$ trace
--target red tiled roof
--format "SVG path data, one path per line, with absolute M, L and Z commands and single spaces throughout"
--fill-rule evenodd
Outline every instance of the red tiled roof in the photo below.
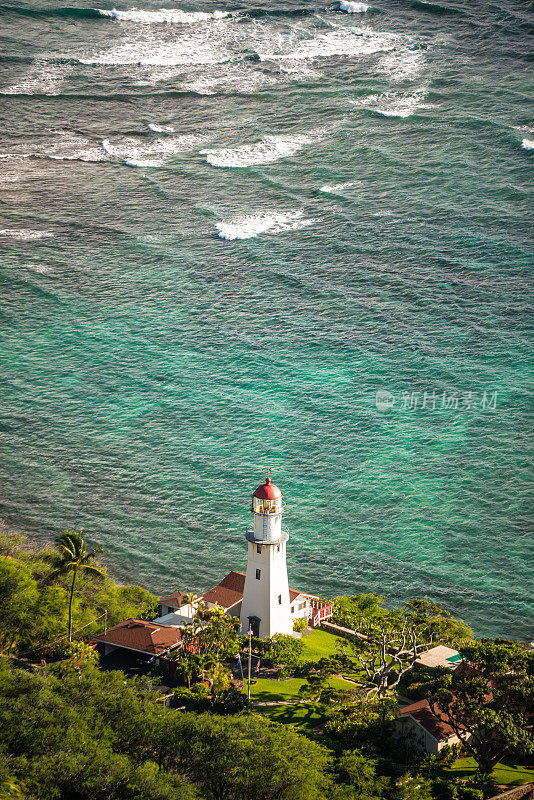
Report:
M 106 633 L 99 634 L 92 637 L 97 641 L 106 643 L 129 649 L 143 652 L 152 655 L 160 655 L 179 643 L 181 636 L 180 630 L 176 627 L 170 626 L 164 626 L 157 623 L 133 619 L 129 619 L 109 629 Z
M 245 580 L 245 574 L 239 572 L 231 571 L 219 584 L 206 592 L 202 597 L 203 600 L 210 603 L 216 603 L 223 608 L 227 609 L 234 605 L 242 599 L 243 595 Z
M 183 605 L 183 598 L 188 593 L 178 590 L 166 597 L 160 599 L 159 602 L 162 604 L 178 609 Z
M 206 592 L 201 598 L 207 602 L 216 603 L 226 609 L 234 605 L 242 599 L 244 590 L 245 580 L 245 573 L 232 571 L 216 586 Z M 290 602 L 293 602 L 297 597 L 301 596 L 310 598 L 314 596 L 289 588 Z
M 438 713 L 439 719 L 435 717 L 427 700 L 422 700 L 401 709 L 401 714 L 411 716 L 427 731 L 436 739 L 440 741 L 447 739 L 454 734 L 454 730 L 448 723 L 442 713 L 435 704 L 432 708 Z

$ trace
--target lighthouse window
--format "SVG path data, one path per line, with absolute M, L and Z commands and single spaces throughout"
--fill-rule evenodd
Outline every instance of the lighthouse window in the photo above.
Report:
M 261 575 L 261 571 L 260 569 L 256 569 L 256 579 L 259 580 L 260 580 Z
M 278 604 L 281 605 L 282 603 L 282 596 L 280 593 L 278 596 Z
M 280 546 L 278 543 L 277 548 L 277 552 L 281 551 L 280 550 Z
M 294 614 L 294 606 L 291 606 L 291 613 Z
M 261 554 L 262 550 L 262 546 L 261 545 L 257 545 L 257 553 L 260 554 Z

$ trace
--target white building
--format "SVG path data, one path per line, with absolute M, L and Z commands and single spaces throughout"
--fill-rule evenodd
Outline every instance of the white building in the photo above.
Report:
M 242 633 L 246 633 L 250 627 L 255 635 L 265 639 L 277 633 L 293 634 L 293 626 L 286 560 L 286 544 L 289 537 L 287 532 L 282 530 L 282 517 L 283 511 L 282 492 L 272 483 L 268 473 L 265 483 L 255 490 L 252 500 L 253 528 L 246 531 L 248 546 L 247 567 L 240 616 Z
M 286 545 L 289 533 L 282 531 L 282 493 L 271 481 L 269 474 L 264 484 L 256 488 L 252 501 L 253 527 L 246 532 L 247 548 L 247 573 L 231 571 L 215 586 L 196 598 L 192 608 L 187 594 L 180 590 L 160 599 L 161 614 L 154 622 L 169 626 L 179 626 L 191 622 L 194 615 L 203 608 L 210 609 L 219 606 L 229 615 L 240 619 L 241 631 L 245 634 L 251 627 L 255 636 L 266 638 L 278 633 L 293 634 L 293 621 L 302 618 L 308 620 L 310 626 L 318 625 L 331 616 L 331 606 L 315 596 L 289 588 L 286 561 Z

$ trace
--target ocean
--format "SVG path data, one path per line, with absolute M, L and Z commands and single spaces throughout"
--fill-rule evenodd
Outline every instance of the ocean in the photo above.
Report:
M 75 0 L 29 0 L 0 6 L 0 267 L 2 319 L 0 431 L 1 516 L 6 525 L 45 543 L 69 526 L 105 548 L 105 561 L 116 576 L 163 594 L 179 588 L 203 591 L 246 563 L 245 529 L 250 522 L 250 496 L 269 466 L 285 497 L 290 585 L 323 596 L 375 591 L 396 605 L 415 595 L 437 599 L 481 634 L 532 639 L 534 618 L 532 566 L 532 257 L 531 218 L 534 133 L 530 40 L 534 5 L 518 0 L 384 0 L 320 4 L 311 0 L 251 0 L 251 5 L 221 1 L 118 0 L 93 7 Z

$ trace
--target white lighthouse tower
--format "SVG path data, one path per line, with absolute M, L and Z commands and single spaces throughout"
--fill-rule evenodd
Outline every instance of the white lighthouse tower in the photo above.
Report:
M 255 636 L 267 638 L 277 633 L 292 634 L 293 630 L 290 608 L 290 602 L 286 560 L 286 546 L 289 536 L 281 527 L 283 510 L 282 493 L 271 481 L 268 468 L 266 482 L 255 490 L 252 501 L 252 509 L 254 524 L 252 530 L 247 530 L 248 554 L 247 567 L 240 618 L 242 632 L 246 633 L 251 628 Z

